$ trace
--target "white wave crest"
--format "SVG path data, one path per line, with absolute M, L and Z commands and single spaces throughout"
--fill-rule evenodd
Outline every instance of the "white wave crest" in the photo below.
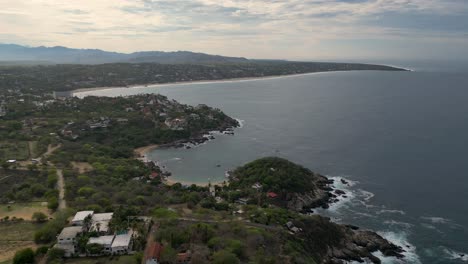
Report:
M 387 209 L 383 209 L 377 212 L 375 213 L 379 215 L 382 214 L 398 214 L 405 215 L 406 213 L 404 211 L 400 210 L 393 210 Z
M 444 248 L 444 252 L 447 254 L 450 259 L 455 260 L 460 260 L 466 262 L 468 262 L 468 253 L 464 253 L 455 251 L 447 248 Z
M 243 128 L 245 123 L 245 120 L 240 120 L 242 119 L 235 118 L 235 120 L 239 123 L 239 127 L 237 128 Z
M 409 223 L 403 222 L 392 220 L 387 220 L 383 222 L 384 224 L 393 225 L 402 226 L 406 228 L 411 228 L 413 225 Z
M 434 224 L 447 224 L 452 222 L 452 220 L 446 218 L 440 217 L 436 217 L 430 216 L 428 217 L 420 217 L 423 219 L 429 221 Z
M 417 264 L 421 263 L 419 257 L 416 253 L 416 247 L 409 243 L 407 239 L 407 232 L 378 232 L 380 235 L 392 243 L 403 248 L 406 251 L 402 254 L 404 255 L 404 259 L 398 259 L 394 257 L 386 257 L 380 252 L 373 254 L 377 257 L 383 261 L 381 262 L 387 264 L 400 263 L 413 263 Z

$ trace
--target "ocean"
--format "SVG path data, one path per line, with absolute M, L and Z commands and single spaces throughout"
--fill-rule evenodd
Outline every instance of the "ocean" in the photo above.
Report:
M 383 263 L 468 263 L 468 68 L 463 65 L 428 63 L 407 63 L 403 65 L 415 70 L 411 72 L 376 72 L 372 71 L 323 73 L 269 79 L 212 83 L 177 84 L 151 87 L 123 88 L 83 92 L 77 95 L 117 96 L 144 93 L 159 93 L 189 105 L 205 104 L 218 108 L 241 121 L 242 127 L 235 130 L 235 135 L 217 135 L 216 139 L 191 149 L 157 149 L 147 156 L 153 160 L 158 161 L 173 173 L 172 179 L 190 183 L 218 182 L 225 180 L 225 171 L 266 155 L 284 157 L 337 180 L 336 185 L 347 192 L 347 197 L 328 209 L 315 212 L 331 217 L 335 222 L 353 224 L 377 232 L 407 250 L 406 257 L 402 262 L 389 258 L 383 259 Z M 340 184 L 341 177 L 349 181 L 347 185 Z

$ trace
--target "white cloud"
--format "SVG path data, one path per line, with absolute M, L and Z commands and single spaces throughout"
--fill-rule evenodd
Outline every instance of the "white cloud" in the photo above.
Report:
M 122 51 L 149 50 L 190 50 L 254 57 L 285 58 L 308 58 L 321 55 L 320 50 L 329 50 L 322 42 L 364 39 L 415 42 L 439 42 L 444 41 L 448 44 L 468 41 L 467 32 L 453 31 L 448 32 L 429 28 L 423 30 L 414 28 L 369 23 L 366 19 L 378 19 L 380 15 L 393 14 L 409 14 L 435 16 L 468 15 L 468 4 L 463 0 L 379 0 L 357 1 L 329 0 L 118 0 L 91 0 L 69 1 L 41 0 L 0 0 L 0 26 L 3 36 L 0 41 L 5 42 L 21 41 L 32 45 L 44 44 L 94 48 Z M 336 50 L 337 57 L 343 54 L 343 50 Z

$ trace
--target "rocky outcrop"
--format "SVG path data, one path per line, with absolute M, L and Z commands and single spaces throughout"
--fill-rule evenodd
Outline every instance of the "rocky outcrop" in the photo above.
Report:
M 305 212 L 309 211 L 314 208 L 318 208 L 320 207 L 325 209 L 329 207 L 330 204 L 337 201 L 337 197 L 346 195 L 345 191 L 339 190 L 333 190 L 330 186 L 330 184 L 333 184 L 333 180 L 331 180 L 322 175 L 318 174 L 314 174 L 314 178 L 315 180 L 314 184 L 315 188 L 308 192 L 304 193 L 291 193 L 287 194 L 285 200 L 287 201 L 286 205 L 287 209 L 299 212 Z
M 374 263 L 381 263 L 380 259 L 376 257 L 373 253 L 380 251 L 384 256 L 402 258 L 405 251 L 400 247 L 393 244 L 381 236 L 374 232 L 366 230 L 359 230 L 357 226 L 343 225 L 332 222 L 329 218 L 318 215 L 295 220 L 290 223 L 300 229 L 300 232 L 295 233 L 294 237 L 303 243 L 305 252 L 310 252 L 315 259 L 320 259 L 321 263 L 327 264 L 331 263 L 342 264 L 353 261 L 361 263 L 367 261 Z
M 381 263 L 380 259 L 372 254 L 379 251 L 385 256 L 390 257 L 395 257 L 400 259 L 404 257 L 403 253 L 405 252 L 402 248 L 391 243 L 376 233 L 371 231 L 356 231 L 346 226 L 342 226 L 345 236 L 340 242 L 339 244 L 329 248 L 326 256 L 323 260 L 323 263 L 335 263 L 340 264 L 351 261 L 363 262 L 367 259 L 373 263 Z

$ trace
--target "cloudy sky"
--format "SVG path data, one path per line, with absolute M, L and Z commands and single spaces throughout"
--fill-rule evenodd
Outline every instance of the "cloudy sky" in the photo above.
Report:
M 468 58 L 468 0 L 64 0 L 0 0 L 0 43 L 14 43 L 35 46 L 64 46 L 78 48 L 98 48 L 112 51 L 127 52 L 146 50 L 160 50 L 164 51 L 187 50 L 226 55 L 254 58 L 275 58 L 308 60 L 319 59 L 434 59 L 447 58 L 451 59 Z

